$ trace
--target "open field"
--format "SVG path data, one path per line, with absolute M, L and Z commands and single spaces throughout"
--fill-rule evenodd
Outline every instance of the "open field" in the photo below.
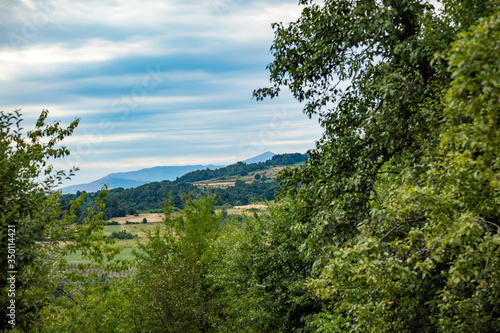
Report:
M 267 205 L 261 204 L 249 204 L 251 205 L 236 206 L 232 207 L 235 209 L 239 209 L 243 210 L 254 209 L 265 210 L 269 207 Z
M 268 205 L 261 203 L 257 203 L 259 204 L 254 204 L 239 206 L 235 206 L 226 210 L 227 214 L 234 215 L 246 215 L 250 216 L 254 214 L 255 212 L 259 214 L 267 212 L 268 206 Z M 220 210 L 217 210 L 218 213 L 220 213 Z
M 213 180 L 210 180 L 206 181 L 202 181 L 193 183 L 194 186 L 201 186 L 218 187 L 223 187 L 234 186 L 235 184 L 235 182 L 213 182 Z
M 132 249 L 137 246 L 136 241 L 142 242 L 146 242 L 145 233 L 146 230 L 150 230 L 152 231 L 158 226 L 162 227 L 164 223 L 151 223 L 147 222 L 149 223 L 133 224 L 109 225 L 104 227 L 103 234 L 105 236 L 110 236 L 112 232 L 119 232 L 123 230 L 133 235 L 137 235 L 139 237 L 136 239 L 116 240 L 115 246 L 123 246 L 123 251 L 115 258 L 120 259 L 133 259 Z M 90 261 L 82 259 L 80 250 L 75 253 L 64 256 L 69 265 L 70 264 L 86 263 Z
M 68 264 L 72 264 L 87 263 L 91 261 L 82 259 L 81 252 L 82 251 L 78 251 L 76 252 L 68 255 L 63 258 L 67 260 Z M 130 247 L 124 247 L 122 252 L 115 257 L 115 259 L 125 259 L 129 260 L 134 259 L 134 254 L 133 256 L 132 251 L 133 247 L 128 246 Z M 118 240 L 116 244 L 117 245 L 122 245 L 120 240 Z
M 146 218 L 148 222 L 160 222 L 164 219 L 162 214 L 154 213 L 148 213 L 146 214 L 140 214 L 137 216 L 132 215 L 128 215 L 124 217 L 115 217 L 111 219 L 108 220 L 108 222 L 115 221 L 121 224 L 125 224 L 127 222 L 125 221 L 134 222 L 142 222 L 144 218 Z

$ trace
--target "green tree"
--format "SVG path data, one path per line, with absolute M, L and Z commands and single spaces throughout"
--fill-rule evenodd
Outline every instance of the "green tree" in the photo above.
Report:
M 236 223 L 221 236 L 218 246 L 220 252 L 219 259 L 213 265 L 214 284 L 221 289 L 224 308 L 224 331 L 231 332 L 310 332 L 313 315 L 321 310 L 323 306 L 322 302 L 318 302 L 312 291 L 304 289 L 303 282 L 310 275 L 314 261 L 298 251 L 308 235 L 293 228 L 294 224 L 304 218 L 303 209 L 291 201 L 283 200 L 277 205 L 270 207 L 269 214 L 260 215 L 254 214 L 254 218 L 246 218 L 242 224 Z
M 81 250 L 84 257 L 90 259 L 101 266 L 104 260 L 102 252 L 111 253 L 111 257 L 119 251 L 111 246 L 111 242 L 103 244 L 101 231 L 103 226 L 99 221 L 103 207 L 102 201 L 107 191 L 102 192 L 88 212 L 89 216 L 82 225 L 77 226 L 71 225 L 75 218 L 74 213 L 82 202 L 84 195 L 71 202 L 69 211 L 62 214 L 59 205 L 59 193 L 53 190 L 66 175 L 63 171 L 56 171 L 47 161 L 67 156 L 70 151 L 64 147 L 57 147 L 58 143 L 73 132 L 78 123 L 78 118 L 66 128 L 61 127 L 59 121 L 47 126 L 45 122 L 48 115 L 48 110 L 43 110 L 33 130 L 24 135 L 21 126 L 21 115 L 18 110 L 11 113 L 0 112 L 0 242 L 1 249 L 0 266 L 0 287 L 2 291 L 0 296 L 1 314 L 0 329 L 17 328 L 25 331 L 43 327 L 43 322 L 40 317 L 40 310 L 53 300 L 52 292 L 60 281 L 67 277 L 61 256 L 71 251 Z M 15 300 L 15 327 L 6 321 L 12 318 L 9 308 Z M 3 292 L 12 289 L 10 285 L 13 277 L 15 278 L 15 292 Z M 17 273 L 7 273 L 13 270 Z M 59 242 L 65 240 L 64 245 Z M 69 176 L 74 173 L 72 169 Z
M 217 326 L 217 319 L 222 308 L 218 300 L 218 291 L 214 288 L 209 272 L 212 263 L 217 260 L 214 249 L 216 240 L 219 234 L 218 227 L 220 220 L 220 216 L 214 213 L 212 209 L 214 198 L 206 196 L 199 200 L 195 200 L 190 196 L 184 203 L 184 208 L 177 216 L 172 216 L 173 208 L 167 200 L 164 205 L 165 219 L 163 232 L 158 226 L 154 232 L 148 231 L 146 235 L 148 241 L 144 244 L 138 243 L 138 250 L 136 254 L 138 261 L 138 271 L 137 276 L 141 294 L 137 296 L 137 311 L 145 321 L 143 330 L 148 331 L 148 327 L 155 327 L 155 330 L 169 332 L 202 332 L 213 331 Z
M 43 332 L 59 333 L 64 332 L 76 332 L 87 333 L 100 332 L 104 333 L 127 332 L 137 332 L 141 330 L 141 320 L 133 310 L 133 296 L 137 286 L 132 276 L 127 278 L 115 279 L 108 278 L 104 275 L 90 276 L 83 281 L 75 282 L 66 282 L 65 286 L 57 289 L 58 296 L 52 301 L 50 306 L 45 307 L 41 312 L 44 323 Z
M 10 300 L 5 292 L 7 284 L 8 271 L 18 271 L 15 275 L 16 324 L 20 327 L 27 327 L 36 320 L 36 310 L 46 304 L 50 292 L 53 288 L 58 272 L 54 270 L 52 256 L 45 251 L 45 246 L 35 241 L 45 239 L 49 232 L 53 228 L 60 213 L 57 203 L 57 195 L 53 193 L 49 195 L 45 194 L 66 176 L 63 172 L 54 172 L 53 168 L 47 164 L 47 159 L 63 157 L 69 153 L 67 149 L 55 147 L 56 143 L 72 133 L 78 123 L 77 119 L 66 129 L 60 127 L 58 123 L 46 127 L 44 122 L 47 116 L 47 110 L 43 111 L 36 124 L 35 130 L 28 133 L 28 137 L 23 137 L 20 114 L 18 110 L 12 113 L 0 112 L 0 157 L 1 161 L 0 174 L 0 243 L 2 254 L 0 259 L 1 315 L 1 330 L 11 326 L 7 322 L 7 308 Z M 11 266 L 7 259 L 9 239 L 15 244 L 15 252 Z M 13 237 L 8 236 L 11 225 L 14 232 Z M 45 137 L 50 137 L 47 144 L 41 140 Z M 40 275 L 47 278 L 40 279 Z
M 351 331 L 356 332 L 499 331 L 498 274 L 491 268 L 498 259 L 499 192 L 498 187 L 499 62 L 498 55 L 498 2 L 442 0 L 442 11 L 437 13 L 428 2 L 414 0 L 392 1 L 326 1 L 322 6 L 305 0 L 301 17 L 287 26 L 275 24 L 276 36 L 271 49 L 275 59 L 269 66 L 272 86 L 254 91 L 255 98 L 277 97 L 282 87 L 288 87 L 298 100 L 305 102 L 304 112 L 308 115 L 318 114 L 325 131 L 303 167 L 285 170 L 280 179 L 297 207 L 302 207 L 305 218 L 297 219 L 291 228 L 309 235 L 301 248 L 304 254 L 316 260 L 307 284 L 321 298 L 329 302 L 331 308 L 317 316 L 315 323 L 321 332 Z

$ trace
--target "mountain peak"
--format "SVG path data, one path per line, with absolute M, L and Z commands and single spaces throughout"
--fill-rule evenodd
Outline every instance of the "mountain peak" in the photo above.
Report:
M 268 151 L 261 154 L 251 158 L 244 160 L 243 162 L 247 164 L 254 163 L 264 162 L 268 160 L 272 159 L 273 156 L 276 155 L 276 154 L 270 151 Z

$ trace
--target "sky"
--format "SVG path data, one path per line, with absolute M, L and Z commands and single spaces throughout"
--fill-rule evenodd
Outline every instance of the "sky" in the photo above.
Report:
M 76 118 L 80 118 L 80 124 L 72 136 L 65 139 L 63 144 L 71 150 L 71 155 L 53 163 L 57 168 L 67 170 L 73 166 L 81 168 L 64 186 L 93 181 L 110 173 L 158 166 L 204 164 L 226 165 L 269 151 L 276 153 L 306 152 L 320 138 L 322 131 L 316 119 L 310 119 L 302 113 L 302 105 L 285 92 L 277 99 L 258 102 L 251 97 L 254 89 L 269 86 L 269 74 L 265 66 L 273 60 L 269 51 L 274 35 L 272 22 L 288 23 L 297 19 L 301 10 L 297 0 L 99 0 L 0 0 L 0 109 L 7 112 L 20 109 L 23 116 L 23 128 L 31 130 L 42 109 L 49 109 L 49 122 L 58 121 L 66 125 Z

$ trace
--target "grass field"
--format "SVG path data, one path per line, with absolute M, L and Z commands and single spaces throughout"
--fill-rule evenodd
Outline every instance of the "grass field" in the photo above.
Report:
M 111 219 L 108 220 L 108 222 L 115 221 L 121 224 L 125 224 L 127 222 L 125 221 L 134 222 L 142 222 L 144 218 L 146 218 L 148 222 L 160 222 L 164 219 L 162 214 L 154 213 L 147 213 L 145 214 L 140 214 L 137 216 L 132 215 L 128 215 L 124 217 L 115 217 Z
M 163 223 L 159 222 L 154 223 L 138 224 L 132 224 L 110 225 L 104 227 L 103 234 L 105 236 L 110 236 L 112 232 L 118 232 L 124 230 L 127 232 L 138 236 L 137 240 L 140 242 L 145 242 L 146 240 L 144 231 L 149 230 L 153 231 L 157 226 L 163 227 Z M 134 259 L 134 255 L 132 253 L 132 249 L 137 246 L 136 239 L 129 239 L 125 240 L 116 240 L 115 246 L 123 246 L 123 251 L 114 258 L 118 259 Z M 63 257 L 65 258 L 69 264 L 87 263 L 91 261 L 82 259 L 81 250 Z
M 77 252 L 68 255 L 64 257 L 68 264 L 73 264 L 86 263 L 90 262 L 90 260 L 82 259 L 81 251 L 77 251 Z M 134 246 L 130 246 L 124 247 L 122 252 L 115 257 L 115 259 L 125 259 L 129 260 L 134 259 L 134 255 L 132 254 L 132 250 L 135 246 L 135 243 Z M 123 245 L 121 240 L 118 240 L 115 245 Z

